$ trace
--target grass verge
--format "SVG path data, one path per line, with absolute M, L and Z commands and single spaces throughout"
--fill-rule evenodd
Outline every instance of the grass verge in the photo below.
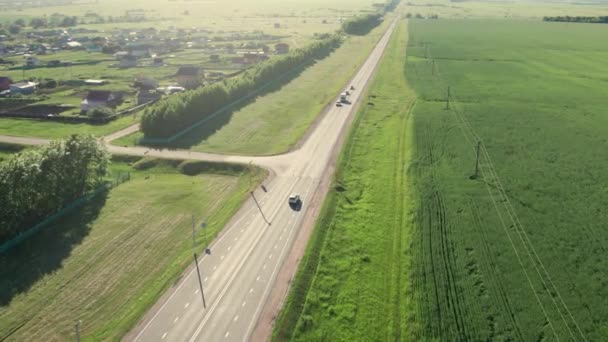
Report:
M 332 340 L 400 340 L 407 329 L 406 320 L 411 315 L 409 303 L 409 281 L 406 270 L 409 264 L 409 210 L 406 172 L 411 134 L 408 118 L 416 97 L 407 85 L 404 72 L 405 47 L 407 39 L 406 25 L 402 22 L 395 32 L 384 56 L 363 107 L 358 114 L 339 161 L 333 190 L 329 193 L 285 305 L 278 318 L 273 335 L 273 340 Z
M 198 249 L 208 244 L 240 206 L 247 193 L 251 177 L 259 181 L 264 175 L 259 172 L 250 175 L 246 167 L 239 171 L 223 169 L 219 167 L 186 162 L 155 160 L 136 161 L 128 157 L 121 157 L 121 161 L 115 161 L 112 166 L 113 173 L 131 171 L 131 180 L 113 189 L 104 196 L 100 196 L 75 213 L 68 215 L 7 254 L 0 256 L 0 339 L 19 341 L 65 341 L 74 339 L 73 325 L 78 320 L 82 320 L 81 332 L 84 339 L 93 341 L 118 340 L 131 328 L 166 289 L 173 284 L 191 261 L 191 226 L 192 214 L 198 222 L 205 220 L 207 228 L 197 239 Z M 180 170 L 188 171 L 190 176 L 183 174 Z M 196 173 L 211 170 L 215 173 Z
M 286 152 L 297 143 L 322 111 L 349 81 L 364 61 L 388 26 L 390 19 L 386 19 L 384 23 L 365 36 L 352 36 L 339 48 L 327 57 L 301 72 L 299 76 L 278 90 L 257 98 L 241 109 L 221 115 L 207 123 L 173 144 L 174 147 L 191 149 L 197 151 L 232 154 L 269 155 Z M 143 135 L 139 132 L 114 141 L 114 145 L 134 146 Z

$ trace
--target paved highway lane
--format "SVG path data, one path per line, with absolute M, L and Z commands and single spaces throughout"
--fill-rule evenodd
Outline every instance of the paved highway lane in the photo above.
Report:
M 141 147 L 122 147 L 105 144 L 112 153 L 175 159 L 187 159 L 255 164 L 266 168 L 272 172 L 272 179 L 265 185 L 269 192 L 258 189 L 253 193 L 263 213 L 252 198 L 246 202 L 210 246 L 211 254 L 206 255 L 199 251 L 199 264 L 206 302 L 204 309 L 195 268 L 183 275 L 179 281 L 124 339 L 130 341 L 241 341 L 248 340 L 275 282 L 277 274 L 292 246 L 300 228 L 311 198 L 316 193 L 330 163 L 331 157 L 355 112 L 353 104 L 337 107 L 332 105 L 318 123 L 299 149 L 283 155 L 260 157 L 221 155 L 180 150 L 158 150 Z M 349 99 L 354 103 L 358 102 L 382 55 L 397 22 L 393 21 L 368 58 L 349 84 L 356 87 Z M 0 136 L 0 141 L 34 145 L 45 144 L 49 140 Z M 291 193 L 299 193 L 303 200 L 301 211 L 293 211 L 286 202 Z M 133 126 L 106 138 L 106 143 L 138 128 Z

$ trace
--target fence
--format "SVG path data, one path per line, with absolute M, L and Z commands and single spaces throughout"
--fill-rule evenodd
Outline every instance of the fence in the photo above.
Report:
M 49 216 L 34 226 L 22 232 L 15 237 L 5 242 L 0 245 L 0 254 L 5 253 L 42 230 L 44 228 L 58 219 L 70 213 L 88 202 L 97 196 L 106 191 L 130 180 L 130 172 L 121 172 L 116 178 L 105 182 L 103 184 L 93 191 L 88 193 Z

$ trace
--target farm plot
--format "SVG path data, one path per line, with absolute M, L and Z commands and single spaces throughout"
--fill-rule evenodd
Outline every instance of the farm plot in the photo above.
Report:
M 412 267 L 410 277 L 416 311 L 410 336 L 413 340 L 604 340 L 608 338 L 607 264 L 605 257 L 608 236 L 604 228 L 608 201 L 603 186 L 608 180 L 601 152 L 608 147 L 608 118 L 604 115 L 607 97 L 608 49 L 603 42 L 608 33 L 607 25 L 545 23 L 524 21 L 414 21 L 410 22 L 410 35 L 406 68 L 408 80 L 419 96 L 412 118 L 415 137 L 412 162 L 409 173 L 416 196 L 416 211 L 411 243 Z M 475 178 L 476 150 L 479 141 L 479 172 Z M 445 103 L 449 86 L 450 102 Z
M 113 173 L 131 172 L 131 180 L 116 187 L 104 196 L 98 197 L 77 211 L 66 216 L 6 254 L 0 256 L 0 339 L 8 341 L 66 341 L 74 339 L 73 324 L 80 319 L 83 338 L 87 340 L 119 340 L 122 336 L 175 280 L 191 261 L 192 242 L 191 227 L 192 219 L 199 221 L 205 220 L 207 227 L 197 238 L 197 248 L 202 249 L 219 231 L 239 207 L 247 192 L 252 177 L 255 182 L 260 175 L 236 174 L 199 174 L 191 177 L 180 173 L 171 161 L 144 160 L 131 165 L 125 161 L 112 163 Z

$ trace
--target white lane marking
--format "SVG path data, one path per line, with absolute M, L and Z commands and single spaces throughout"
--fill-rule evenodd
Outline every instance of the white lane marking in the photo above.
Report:
M 238 237 L 236 237 L 235 236 L 234 241 L 238 241 Z M 243 232 L 243 230 L 240 231 Z
M 279 236 L 279 241 L 283 240 L 282 239 L 282 235 Z
M 221 260 L 223 260 L 225 256 L 223 254 L 221 257 Z
M 161 339 L 165 339 L 167 335 L 167 332 L 166 332 L 162 335 Z
M 271 253 L 268 258 L 271 259 L 273 255 Z
M 260 276 L 259 275 L 256 279 L 256 281 L 259 281 L 260 280 Z
M 195 292 L 195 294 L 198 294 L 199 293 L 199 289 L 196 289 Z
M 213 268 L 214 272 L 217 268 L 217 266 L 214 266 Z
M 250 288 L 249 293 L 252 293 L 253 292 L 253 288 Z
M 224 286 L 218 297 L 210 308 L 205 314 L 203 320 L 199 323 L 197 328 L 194 333 L 188 341 L 192 342 L 196 341 L 204 326 L 211 316 L 234 281 L 237 275 L 244 265 L 246 260 L 251 256 L 256 246 L 259 242 L 268 229 L 269 225 L 265 225 L 261 232 L 259 232 L 257 236 L 248 250 L 235 269 L 227 283 Z M 302 179 L 298 177 L 296 181 L 290 186 L 287 193 L 291 193 L 296 184 Z M 279 204 L 274 211 L 269 217 L 274 217 L 279 211 L 283 207 Z M 253 288 L 250 289 L 250 293 L 253 292 Z
M 179 320 L 179 316 L 175 317 L 175 318 L 173 322 L 174 323 L 175 323 Z
M 209 277 L 205 277 L 204 280 L 204 282 L 207 282 L 208 278 Z M 197 289 L 197 291 L 198 291 L 198 290 Z
M 234 322 L 238 321 L 239 316 L 237 315 L 236 315 L 233 320 Z
M 230 246 L 226 249 L 229 251 L 230 251 L 232 247 Z
M 223 337 L 227 338 L 228 338 L 228 337 L 230 334 L 230 332 L 226 332 L 225 336 Z
M 266 269 L 267 265 L 265 263 L 263 266 L 263 269 Z
M 274 246 L 274 249 L 277 249 L 278 245 L 276 243 Z
M 183 281 L 178 287 L 171 295 L 162 305 L 152 318 L 148 322 L 135 338 L 134 341 L 137 341 L 149 327 L 152 323 L 158 316 L 163 310 L 166 306 L 180 291 L 180 289 L 188 282 Z M 221 235 L 218 239 L 213 241 L 213 242 L 209 247 L 210 249 L 222 242 L 224 238 L 230 234 L 226 234 L 234 228 L 235 230 L 239 223 L 243 221 L 251 212 L 259 210 L 255 206 L 251 206 L 234 224 L 229 227 L 225 229 L 226 233 Z M 185 279 L 191 278 L 195 271 L 195 267 L 190 272 Z M 204 257 L 199 260 L 199 266 L 205 258 Z M 243 231 L 241 228 L 241 232 Z
M 187 302 L 184 307 L 184 308 L 188 308 L 190 304 L 190 302 Z
M 246 301 L 243 301 L 242 303 L 242 307 L 244 307 L 246 305 Z

